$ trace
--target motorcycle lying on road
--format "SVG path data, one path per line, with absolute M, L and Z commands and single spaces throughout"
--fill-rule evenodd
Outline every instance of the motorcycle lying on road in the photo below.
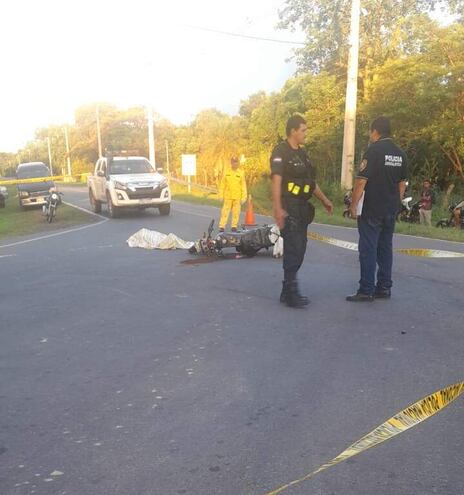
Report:
M 405 198 L 401 201 L 401 209 L 397 216 L 397 221 L 401 222 L 412 223 L 420 223 L 420 216 L 419 211 L 421 207 L 420 201 L 417 201 L 411 204 L 413 198 L 409 196 Z
M 46 198 L 46 202 L 43 206 L 43 213 L 46 217 L 48 223 L 51 223 L 56 216 L 56 212 L 58 205 L 62 203 L 61 197 L 63 193 L 57 191 L 56 188 L 51 188 L 49 192 L 49 196 Z
M 454 211 L 457 205 L 453 204 L 448 207 L 448 212 L 449 210 L 450 214 L 449 218 L 442 219 L 437 222 L 436 227 L 439 228 L 455 228 L 456 224 L 455 222 Z M 461 229 L 464 229 L 464 215 L 462 211 L 461 210 L 460 221 L 460 225 Z

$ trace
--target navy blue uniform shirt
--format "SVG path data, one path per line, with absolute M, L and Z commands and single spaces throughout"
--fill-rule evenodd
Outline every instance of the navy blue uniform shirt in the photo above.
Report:
M 367 179 L 362 214 L 363 217 L 372 217 L 379 218 L 391 215 L 395 215 L 398 211 L 400 203 L 399 186 L 400 182 L 407 180 L 408 176 L 408 167 L 406 154 L 395 144 L 391 138 L 382 138 L 378 141 L 371 144 L 365 153 L 357 176 L 358 178 Z

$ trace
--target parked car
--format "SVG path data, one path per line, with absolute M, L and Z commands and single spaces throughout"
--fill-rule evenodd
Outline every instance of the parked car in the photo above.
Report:
M 119 156 L 117 157 L 107 157 L 99 159 L 96 164 L 94 174 L 88 177 L 89 201 L 94 212 L 99 213 L 104 203 L 106 204 L 110 217 L 117 217 L 122 208 L 136 208 L 140 209 L 157 208 L 161 215 L 169 215 L 170 211 L 171 195 L 167 179 L 161 173 L 162 169 L 155 169 L 146 158 L 138 156 L 125 157 Z
M 49 190 L 55 186 L 54 182 L 50 180 L 45 180 L 51 175 L 48 167 L 43 162 L 32 162 L 19 164 L 16 171 L 16 176 L 18 180 L 27 179 L 45 179 L 40 181 L 21 184 L 17 185 L 18 194 L 20 207 L 24 209 L 29 206 L 37 206 L 45 204 L 49 194 Z

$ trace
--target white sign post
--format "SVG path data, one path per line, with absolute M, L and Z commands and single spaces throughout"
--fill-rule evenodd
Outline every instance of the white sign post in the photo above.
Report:
M 188 186 L 188 193 L 191 193 L 191 177 L 196 175 L 196 155 L 192 154 L 182 154 L 182 175 L 187 176 Z

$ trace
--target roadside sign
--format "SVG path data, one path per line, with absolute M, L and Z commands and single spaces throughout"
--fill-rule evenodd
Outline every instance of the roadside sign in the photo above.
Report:
M 196 176 L 196 155 L 194 154 L 183 154 L 182 157 L 182 175 L 190 177 L 191 176 Z

